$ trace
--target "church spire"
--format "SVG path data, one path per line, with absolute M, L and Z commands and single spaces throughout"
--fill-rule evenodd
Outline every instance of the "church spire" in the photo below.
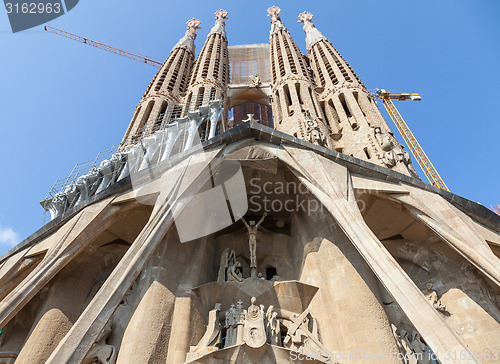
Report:
M 194 42 L 197 36 L 196 31 L 197 29 L 201 29 L 200 24 L 201 24 L 200 20 L 194 18 L 185 23 L 188 27 L 185 34 L 174 47 L 172 51 L 178 48 L 183 48 L 189 51 L 194 55 L 195 50 L 195 46 Z
M 215 34 L 220 34 L 225 38 L 226 38 L 225 25 L 225 19 L 227 19 L 228 12 L 225 10 L 221 9 L 214 13 L 216 20 L 214 27 L 211 30 L 207 37 L 207 39 L 210 35 Z
M 272 106 L 274 118 L 274 125 L 276 129 L 297 137 L 317 144 L 331 147 L 330 133 L 325 123 L 304 57 L 281 20 L 280 15 L 281 9 L 275 5 L 268 9 L 268 15 L 271 19 L 270 46 L 270 57 L 272 92 Z
M 303 29 L 306 34 L 307 51 L 314 80 L 318 92 L 319 102 L 327 123 L 332 133 L 336 150 L 345 154 L 393 169 L 405 174 L 417 176 L 411 164 L 408 152 L 403 151 L 403 147 L 394 137 L 389 127 L 383 118 L 375 102 L 356 73 L 330 42 L 315 26 L 312 21 L 313 15 L 307 12 L 302 12 L 298 17 L 300 22 L 304 23 Z
M 228 14 L 226 10 L 221 9 L 215 12 L 215 24 L 208 35 L 204 45 L 199 54 L 192 73 L 190 84 L 185 99 L 186 108 L 183 112 L 184 116 L 189 111 L 193 111 L 202 106 L 206 106 L 211 101 L 218 99 L 224 99 L 229 79 L 229 65 L 227 43 L 227 39 L 225 29 L 225 20 Z
M 189 78 L 195 54 L 195 46 L 194 41 L 196 37 L 196 30 L 200 28 L 201 21 L 193 18 L 186 23 L 187 27 L 186 33 L 172 49 L 170 54 L 147 88 L 136 108 L 132 119 L 122 141 L 122 145 L 130 139 L 142 135 L 144 129 L 150 131 L 161 126 L 164 123 L 169 121 L 165 119 L 168 108 L 179 103 L 180 99 L 180 94 L 184 92 L 188 86 Z
M 270 38 L 273 34 L 277 34 L 279 30 L 284 30 L 288 31 L 282 22 L 280 16 L 281 10 L 280 8 L 276 6 L 271 6 L 273 7 L 268 8 L 267 13 L 268 11 L 268 17 L 271 17 L 271 25 Z
M 306 46 L 308 50 L 316 43 L 321 40 L 325 40 L 327 39 L 315 26 L 312 21 L 313 15 L 310 13 L 304 11 L 303 13 L 299 14 L 298 18 L 299 18 L 298 23 L 304 23 L 303 29 L 306 34 Z

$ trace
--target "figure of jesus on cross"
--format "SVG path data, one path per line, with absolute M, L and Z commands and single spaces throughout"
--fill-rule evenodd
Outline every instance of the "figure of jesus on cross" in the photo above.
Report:
M 256 225 L 254 220 L 250 221 L 250 226 L 242 217 L 241 220 L 247 228 L 249 237 L 250 259 L 251 277 L 256 277 L 257 273 L 256 256 L 256 248 L 257 240 L 256 236 L 258 229 L 260 225 L 264 220 L 267 215 L 266 211 L 263 216 Z

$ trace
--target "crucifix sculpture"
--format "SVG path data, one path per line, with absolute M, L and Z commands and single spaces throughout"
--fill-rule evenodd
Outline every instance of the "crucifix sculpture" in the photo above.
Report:
M 242 217 L 241 219 L 248 231 L 249 238 L 250 260 L 251 277 L 256 277 L 257 273 L 256 258 L 256 247 L 257 241 L 256 236 L 258 229 L 260 225 L 264 220 L 267 215 L 265 212 L 263 216 L 256 225 L 254 220 L 252 220 L 249 225 Z

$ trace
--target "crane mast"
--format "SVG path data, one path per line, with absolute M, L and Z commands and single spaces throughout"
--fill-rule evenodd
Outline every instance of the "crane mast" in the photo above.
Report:
M 116 54 L 144 63 L 160 68 L 162 67 L 162 62 L 157 61 L 149 57 L 138 54 L 118 48 L 95 41 L 49 26 L 44 26 L 45 31 L 53 33 L 67 38 L 72 39 L 85 44 Z
M 381 89 L 377 89 L 375 94 L 371 94 L 376 98 L 382 99 L 382 103 L 405 141 L 414 157 L 431 184 L 444 190 L 449 191 L 448 188 L 429 159 L 397 109 L 391 99 L 405 100 L 410 99 L 416 101 L 422 100 L 419 94 L 411 94 L 405 93 L 397 94 L 393 94 Z

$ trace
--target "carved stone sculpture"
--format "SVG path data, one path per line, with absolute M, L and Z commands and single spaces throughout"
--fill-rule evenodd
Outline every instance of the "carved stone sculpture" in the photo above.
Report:
M 138 170 L 140 171 L 145 169 L 149 167 L 152 163 L 155 156 L 159 148 L 162 141 L 162 133 L 155 133 L 150 135 L 142 140 L 141 143 L 144 149 L 144 155 L 141 163 Z
M 433 289 L 432 291 L 433 285 L 433 284 L 429 282 L 427 284 L 427 288 L 423 293 L 428 300 L 433 306 L 438 311 L 442 312 L 446 311 L 446 306 L 442 304 L 440 300 L 438 298 L 437 294 Z
M 379 143 L 383 151 L 387 152 L 393 149 L 393 144 L 388 135 L 383 133 L 380 127 L 375 127 L 374 129 L 374 133 L 375 137 Z
M 162 161 L 167 160 L 170 156 L 173 148 L 177 140 L 180 136 L 184 130 L 184 128 L 179 127 L 179 124 L 177 122 L 172 124 L 167 125 L 161 132 L 163 133 L 165 142 L 164 143 L 163 149 L 160 160 Z
M 200 341 L 197 346 L 200 347 L 206 347 L 210 346 L 220 348 L 221 344 L 221 325 L 218 318 L 221 306 L 221 303 L 216 303 L 214 309 L 209 312 L 209 316 L 207 328 L 204 335 Z
M 139 161 L 140 157 L 142 153 L 142 147 L 140 144 L 136 144 L 129 149 L 125 152 L 126 156 L 126 162 L 124 167 L 118 178 L 118 181 L 130 175 L 130 173 L 131 173 L 135 172 L 135 168 Z
M 247 311 L 243 309 L 243 301 L 239 300 L 233 313 L 233 320 L 232 324 L 233 328 L 233 343 L 238 345 L 243 343 L 244 325 L 245 321 L 247 317 Z
M 293 314 L 288 322 L 284 321 L 284 323 L 287 328 L 287 334 L 284 340 L 284 345 L 292 350 L 303 353 L 318 353 L 318 355 L 329 353 L 318 338 L 318 333 L 317 326 L 314 319 L 310 316 L 309 309 L 306 309 L 301 315 Z M 308 329 L 310 325 L 313 332 Z
M 230 250 L 231 249 L 227 248 L 222 252 L 218 273 L 218 277 L 217 281 L 220 282 L 225 282 L 226 280 L 226 272 L 228 265 Z
M 265 322 L 266 330 L 266 335 L 267 343 L 273 345 L 279 345 L 281 341 L 280 328 L 280 323 L 277 317 L 277 312 L 274 312 L 274 307 L 270 304 L 266 313 L 266 324 Z
M 239 281 L 239 282 L 243 281 L 243 279 L 241 269 L 241 263 L 237 260 L 227 268 L 227 281 Z
M 241 300 L 238 300 L 236 307 L 233 303 L 230 309 L 226 312 L 225 317 L 226 338 L 225 339 L 224 347 L 228 347 L 234 345 L 238 345 L 243 343 L 243 327 L 246 317 L 246 312 L 243 308 Z
M 388 167 L 390 168 L 395 166 L 396 164 L 396 159 L 395 159 L 393 151 L 392 150 L 390 151 L 385 152 L 382 158 L 383 163 Z
M 248 114 L 247 115 L 247 119 L 241 121 L 244 122 L 257 122 L 259 121 L 254 118 L 254 114 L 252 113 Z
M 252 83 L 254 87 L 259 87 L 261 83 L 260 76 L 259 78 L 258 74 L 255 74 L 254 78 L 252 79 Z
M 401 330 L 399 335 L 398 336 L 401 345 L 403 349 L 403 354 L 404 354 L 407 361 L 407 364 L 418 364 L 417 357 L 413 354 L 415 354 L 407 331 L 405 330 Z
M 113 169 L 112 180 L 111 178 L 111 183 L 114 183 L 116 180 L 124 165 L 125 161 L 125 154 L 120 152 L 117 152 L 111 156 L 110 161 L 112 165 Z
M 235 251 L 228 248 L 226 248 L 223 252 L 221 256 L 220 264 L 218 272 L 218 282 L 233 281 L 243 281 L 242 272 L 242 267 L 240 262 L 236 258 Z
M 87 354 L 86 358 L 84 359 L 83 363 L 100 364 L 115 364 L 117 356 L 117 351 L 115 347 L 106 343 L 106 341 L 111 334 L 112 330 L 111 321 L 108 321 L 104 329 L 100 335 L 95 343 Z
M 100 174 L 98 169 L 96 167 L 92 167 L 86 175 L 87 177 L 88 194 L 87 198 L 88 198 L 94 195 L 100 184 L 102 179 L 102 175 Z
M 108 160 L 105 160 L 100 163 L 98 170 L 102 177 L 102 180 L 97 190 L 96 189 L 96 194 L 99 193 L 105 189 L 111 184 L 112 180 L 113 167 L 112 163 Z
M 241 220 L 247 228 L 249 237 L 250 260 L 251 276 L 255 277 L 257 272 L 256 257 L 256 250 L 257 240 L 256 236 L 260 225 L 264 220 L 268 213 L 264 213 L 263 217 L 261 218 L 257 224 L 255 224 L 255 221 L 250 221 L 250 225 L 242 218 Z
M 76 182 L 76 188 L 78 189 L 79 193 L 79 197 L 75 205 L 76 206 L 77 206 L 84 202 L 88 197 L 88 180 L 86 175 L 83 175 L 78 178 Z
M 411 346 L 418 359 L 418 363 L 421 364 L 431 364 L 432 362 L 427 346 L 422 340 L 420 335 L 417 331 L 413 331 L 411 337 Z
M 249 346 L 253 348 L 258 348 L 262 346 L 266 343 L 266 333 L 264 325 L 264 319 L 261 308 L 255 304 L 256 298 L 252 296 L 251 304 L 247 310 L 247 314 L 244 327 L 244 332 L 243 336 L 245 343 Z
M 212 138 L 216 135 L 217 127 L 217 126 L 219 122 L 220 116 L 223 110 L 223 106 L 221 101 L 219 100 L 215 100 L 211 102 L 210 101 L 209 110 L 210 129 L 208 135 L 207 140 Z M 223 122 L 222 125 L 224 125 Z
M 201 125 L 205 118 L 205 116 L 201 115 L 199 111 L 195 111 L 193 112 L 189 112 L 188 115 L 187 133 L 188 133 L 185 143 L 184 147 L 184 151 L 190 150 L 193 145 L 196 137 L 198 133 L 198 129 L 200 125 Z
M 305 123 L 306 127 L 306 134 L 307 140 L 314 144 L 320 145 L 321 146 L 325 146 L 326 144 L 326 138 L 322 131 L 320 130 L 318 122 L 315 120 L 309 119 L 307 113 L 306 115 L 306 119 Z

